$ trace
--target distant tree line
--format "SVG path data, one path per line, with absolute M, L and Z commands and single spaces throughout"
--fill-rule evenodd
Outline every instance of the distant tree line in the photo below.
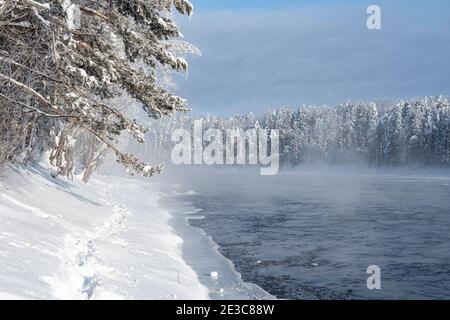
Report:
M 157 154 L 160 160 L 170 160 L 170 151 L 173 146 L 171 135 L 174 130 L 181 128 L 192 130 L 194 120 L 203 119 L 203 130 L 218 129 L 225 131 L 229 129 L 238 129 L 245 130 L 256 127 L 268 129 L 278 129 L 280 133 L 280 154 L 282 166 L 295 166 L 307 163 L 340 164 L 365 164 L 373 166 L 448 166 L 450 162 L 450 102 L 448 98 L 439 96 L 389 103 L 345 103 L 336 107 L 322 106 L 305 106 L 298 109 L 284 108 L 264 113 L 258 116 L 251 113 L 227 118 L 212 116 L 201 117 L 177 116 L 153 123 L 147 137 L 149 152 Z

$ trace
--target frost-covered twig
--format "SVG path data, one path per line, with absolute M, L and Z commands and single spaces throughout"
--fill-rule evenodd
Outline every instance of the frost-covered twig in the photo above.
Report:
M 28 70 L 32 71 L 32 72 L 47 78 L 48 79 L 57 82 L 63 82 L 60 80 L 58 80 L 48 75 L 33 69 L 26 66 L 15 61 L 11 59 L 0 55 L 0 61 L 1 61 L 15 65 Z
M 32 88 L 20 82 L 15 80 L 12 78 L 0 73 L 0 78 L 2 78 L 23 89 L 34 96 L 35 97 L 39 100 L 46 105 L 50 106 L 53 109 L 58 109 L 58 107 L 53 105 L 39 93 Z
M 98 11 L 85 6 L 80 6 L 80 9 L 88 14 L 93 15 L 99 17 L 104 20 L 108 21 L 110 19 L 103 14 Z
M 64 115 L 50 114 L 35 107 L 28 105 L 25 104 L 21 102 L 10 98 L 0 93 L 0 97 L 5 99 L 15 104 L 19 105 L 23 107 L 34 111 L 43 116 L 51 118 L 77 118 L 79 117 L 68 115 Z
M 32 0 L 21 0 L 24 2 L 28 4 L 37 9 L 42 10 L 50 10 L 50 3 L 42 3 Z
M 38 20 L 42 23 L 47 27 L 51 26 L 50 25 L 50 22 L 44 19 L 39 13 L 38 9 L 35 8 L 37 7 L 32 7 L 32 11 L 34 15 L 38 18 Z

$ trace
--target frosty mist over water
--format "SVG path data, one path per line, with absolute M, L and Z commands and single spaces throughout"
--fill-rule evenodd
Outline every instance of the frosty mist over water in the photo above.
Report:
M 279 298 L 296 299 L 390 299 L 394 298 L 411 299 L 445 299 L 449 297 L 450 287 L 450 237 L 448 230 L 450 223 L 450 208 L 448 197 L 450 190 L 450 172 L 433 170 L 418 172 L 411 170 L 363 170 L 328 168 L 315 168 L 283 172 L 274 177 L 263 177 L 254 172 L 242 170 L 207 170 L 177 171 L 177 181 L 182 181 L 185 187 L 196 191 L 187 193 L 182 198 L 202 210 L 190 223 L 205 230 L 220 247 L 221 253 L 235 264 L 237 271 L 241 273 L 244 281 L 254 283 Z M 382 270 L 382 290 L 369 291 L 366 286 L 366 268 L 377 264 Z

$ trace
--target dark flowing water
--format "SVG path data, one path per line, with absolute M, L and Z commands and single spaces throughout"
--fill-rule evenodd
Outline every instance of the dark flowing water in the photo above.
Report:
M 350 170 L 338 173 L 331 169 L 325 170 L 287 172 L 271 177 L 263 177 L 254 172 L 202 170 L 193 170 L 184 177 L 183 188 L 193 189 L 196 193 L 184 197 L 203 212 L 204 219 L 191 220 L 191 224 L 205 230 L 220 247 L 221 253 L 233 262 L 245 281 L 255 283 L 278 298 L 299 299 L 388 299 L 395 298 L 410 299 L 421 298 L 450 299 L 450 178 L 448 174 L 384 173 L 376 172 L 356 174 Z M 368 290 L 366 283 L 368 275 L 366 271 L 371 264 L 381 267 L 381 290 Z

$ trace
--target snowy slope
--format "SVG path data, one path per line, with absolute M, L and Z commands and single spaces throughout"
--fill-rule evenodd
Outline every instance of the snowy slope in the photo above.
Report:
M 208 289 L 200 283 L 196 273 L 184 261 L 182 255 L 182 240 L 168 223 L 172 215 L 157 206 L 157 195 L 149 190 L 147 182 L 129 178 L 94 178 L 89 186 L 61 179 L 55 180 L 49 177 L 47 169 L 39 168 L 26 170 L 18 167 L 7 170 L 0 179 L 0 299 L 209 299 Z

